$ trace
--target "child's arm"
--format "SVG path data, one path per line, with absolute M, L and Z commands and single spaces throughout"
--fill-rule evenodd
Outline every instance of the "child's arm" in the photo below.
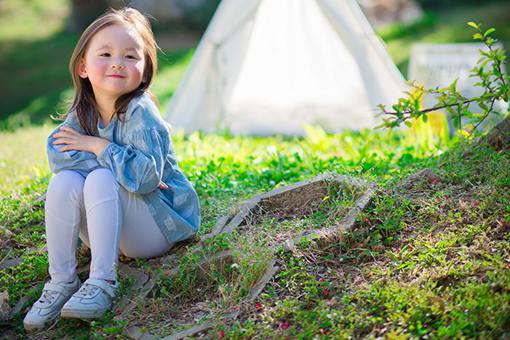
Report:
M 60 151 L 63 145 L 55 145 L 54 143 L 55 139 L 54 134 L 60 131 L 60 128 L 64 126 L 68 126 L 81 133 L 85 133 L 79 124 L 75 113 L 74 111 L 69 113 L 65 121 L 50 134 L 47 141 L 47 152 L 49 164 L 52 172 L 57 173 L 63 170 L 74 170 L 85 176 L 93 170 L 100 167 L 95 155 L 93 153 L 73 150 L 69 151 Z
M 165 163 L 170 147 L 170 138 L 167 130 L 159 126 L 144 127 L 140 130 L 134 131 L 129 135 L 129 144 L 122 145 L 111 143 L 96 157 L 100 165 L 111 170 L 119 183 L 127 190 L 134 193 L 144 194 L 152 192 L 159 187 L 164 188 L 161 184 L 161 180 Z

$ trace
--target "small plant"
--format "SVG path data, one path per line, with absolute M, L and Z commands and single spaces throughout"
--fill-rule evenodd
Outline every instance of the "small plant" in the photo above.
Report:
M 381 114 L 389 116 L 383 119 L 384 123 L 380 126 L 391 128 L 400 126 L 404 122 L 408 127 L 412 125 L 411 120 L 421 118 L 426 122 L 430 112 L 445 109 L 450 113 L 454 125 L 463 136 L 468 137 L 484 122 L 491 113 L 500 114 L 494 105 L 501 100 L 508 104 L 510 93 L 509 83 L 510 77 L 503 72 L 506 58 L 506 51 L 496 46 L 497 40 L 491 36 L 497 30 L 490 28 L 483 32 L 480 23 L 468 22 L 469 26 L 476 30 L 472 39 L 481 41 L 487 47 L 487 51 L 480 50 L 481 58 L 477 61 L 477 65 L 470 71 L 470 77 L 480 78 L 475 86 L 482 88 L 483 92 L 481 95 L 469 98 L 464 97 L 457 89 L 457 79 L 447 87 L 426 88 L 413 81 L 409 84 L 412 90 L 405 92 L 406 96 L 398 99 L 396 104 L 392 105 L 393 111 L 388 111 L 384 105 L 380 105 Z M 425 95 L 431 95 L 437 103 L 434 107 L 422 109 L 421 104 Z M 482 112 L 474 112 L 470 104 L 477 104 Z M 468 118 L 469 124 L 462 126 L 462 118 Z M 508 108 L 506 113 L 510 112 Z

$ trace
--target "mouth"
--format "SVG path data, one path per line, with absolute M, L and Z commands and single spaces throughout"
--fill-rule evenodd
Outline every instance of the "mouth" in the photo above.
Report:
M 125 76 L 114 74 L 112 75 L 107 75 L 107 77 L 116 78 L 125 78 Z

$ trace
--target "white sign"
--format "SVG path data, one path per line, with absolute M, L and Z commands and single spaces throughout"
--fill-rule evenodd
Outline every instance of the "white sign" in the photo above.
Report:
M 488 51 L 487 47 L 481 43 L 460 43 L 456 44 L 415 44 L 412 48 L 408 74 L 410 80 L 415 80 L 418 85 L 422 85 L 426 88 L 445 87 L 449 86 L 457 78 L 457 88 L 462 95 L 468 98 L 482 94 L 483 89 L 473 85 L 477 82 L 481 80 L 477 77 L 468 77 L 471 71 L 481 57 L 480 50 Z M 425 97 L 421 107 L 425 108 L 430 107 L 435 104 L 430 97 Z M 494 47 L 502 48 L 502 44 L 498 44 Z M 470 107 L 472 110 L 479 111 L 476 107 Z

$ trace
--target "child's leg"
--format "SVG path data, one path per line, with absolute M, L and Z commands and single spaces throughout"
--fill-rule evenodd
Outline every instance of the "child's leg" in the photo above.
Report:
M 120 197 L 122 205 L 123 215 L 123 222 L 120 240 L 120 250 L 124 255 L 134 258 L 148 258 L 158 256 L 169 250 L 173 244 L 170 244 L 160 230 L 142 197 L 139 195 L 131 193 L 121 187 L 120 190 Z
M 98 169 L 91 172 L 85 180 L 84 189 L 84 204 L 86 213 L 87 227 L 87 235 L 82 238 L 87 244 L 87 237 L 91 252 L 92 257 L 89 278 L 115 281 L 117 279 L 116 270 L 118 253 L 120 230 L 122 223 L 122 216 L 119 195 L 119 185 L 110 170 L 106 169 Z
M 92 254 L 92 260 L 89 278 L 73 296 L 62 307 L 61 317 L 90 319 L 102 316 L 112 305 L 112 300 L 119 285 L 115 282 L 108 282 L 108 280 L 116 280 L 116 266 L 120 238 L 121 250 L 127 255 L 133 257 L 150 257 L 160 255 L 169 249 L 171 245 L 160 231 L 141 196 L 129 193 L 118 184 L 110 171 L 105 169 L 100 169 L 94 171 L 87 176 L 84 187 L 84 204 L 86 209 L 88 238 Z M 84 236 L 83 240 L 87 242 L 87 237 Z
M 84 177 L 75 171 L 65 170 L 55 175 L 49 184 L 46 196 L 45 213 L 45 219 L 50 276 L 53 282 L 71 282 L 75 279 L 76 273 L 76 249 L 78 237 L 78 231 L 82 218 Z

